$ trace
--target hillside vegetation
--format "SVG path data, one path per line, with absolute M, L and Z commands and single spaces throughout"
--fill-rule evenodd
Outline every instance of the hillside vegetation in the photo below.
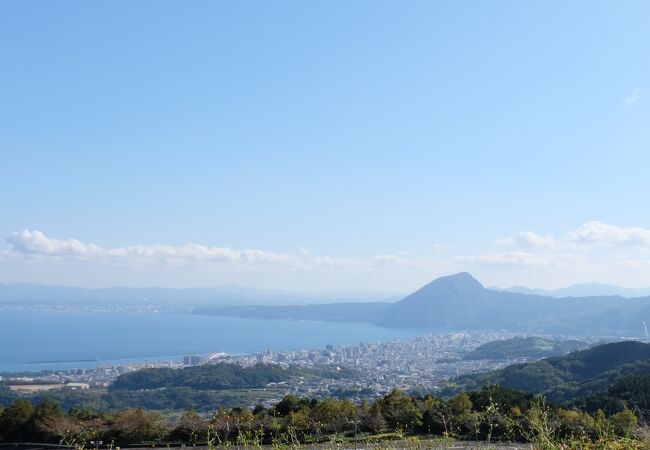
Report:
M 111 446 L 165 447 L 170 446 L 204 446 L 210 449 L 221 448 L 258 449 L 265 445 L 275 449 L 304 448 L 298 446 L 318 444 L 318 448 L 383 447 L 381 440 L 390 448 L 437 448 L 434 443 L 442 439 L 477 441 L 486 441 L 489 448 L 495 443 L 527 442 L 532 448 L 555 449 L 647 449 L 647 429 L 639 423 L 634 413 L 627 409 L 609 416 L 599 412 L 592 414 L 546 404 L 542 399 L 510 389 L 491 386 L 476 392 L 461 393 L 447 400 L 431 396 L 417 397 L 396 390 L 375 400 L 356 405 L 349 400 L 300 398 L 288 395 L 270 408 L 259 405 L 252 409 L 236 407 L 229 410 L 222 408 L 209 415 L 200 415 L 190 409 L 173 418 L 165 418 L 161 414 L 140 409 L 127 409 L 113 412 L 81 410 L 64 411 L 54 402 L 46 399 L 34 405 L 22 399 L 12 402 L 0 415 L 0 442 L 36 442 L 63 443 L 77 450 L 93 447 L 93 441 L 99 436 Z
M 187 367 L 182 369 L 160 368 L 145 369 L 121 375 L 110 385 L 110 390 L 134 390 L 184 387 L 199 390 L 219 390 L 264 388 L 267 384 L 285 381 L 293 377 L 318 378 L 337 378 L 353 376 L 353 371 L 346 369 L 337 370 L 331 369 L 309 369 L 293 367 L 285 368 L 277 365 L 265 364 L 259 364 L 249 367 L 243 367 L 237 364 L 224 363 Z
M 587 347 L 587 343 L 575 340 L 551 340 L 538 337 L 516 338 L 489 342 L 478 347 L 463 358 L 467 360 L 477 360 L 490 359 L 494 360 L 524 358 L 541 358 L 557 356 L 561 356 L 577 350 L 581 350 Z
M 306 379 L 325 378 L 334 379 L 355 377 L 355 372 L 350 369 L 310 369 L 293 367 L 285 368 L 276 365 L 260 364 L 249 367 L 244 367 L 234 364 L 221 363 L 221 364 L 194 366 L 181 369 L 158 368 L 144 369 L 131 373 L 120 375 L 108 390 L 56 391 L 41 392 L 25 396 L 12 391 L 0 383 L 0 405 L 7 405 L 18 398 L 27 398 L 37 403 L 47 398 L 56 401 L 64 409 L 88 409 L 110 411 L 139 407 L 154 410 L 181 410 L 190 406 L 199 411 L 206 412 L 221 407 L 249 406 L 276 398 L 281 395 L 273 388 L 266 388 L 269 383 L 279 383 L 294 377 L 302 377 Z
M 542 394 L 552 401 L 564 403 L 605 391 L 611 386 L 626 377 L 634 375 L 650 375 L 650 344 L 631 341 L 603 345 L 581 351 L 574 352 L 562 357 L 554 357 L 528 363 L 514 364 L 499 370 L 482 373 L 463 375 L 452 380 L 443 392 L 448 394 L 462 390 L 475 390 L 487 385 L 494 384 L 536 394 Z
M 575 406 L 586 411 L 593 412 L 601 410 L 609 414 L 618 412 L 627 409 L 634 411 L 646 421 L 650 420 L 650 375 L 632 375 L 622 378 L 604 392 L 579 399 L 574 402 Z

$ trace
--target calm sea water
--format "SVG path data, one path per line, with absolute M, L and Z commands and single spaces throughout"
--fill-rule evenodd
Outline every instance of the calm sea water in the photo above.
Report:
M 0 311 L 0 371 L 12 371 L 78 368 L 109 364 L 177 359 L 183 354 L 197 354 L 220 351 L 233 354 L 250 353 L 263 350 L 282 351 L 303 348 L 322 348 L 326 345 L 354 345 L 360 342 L 371 342 L 413 338 L 418 331 L 381 328 L 364 324 L 300 321 L 263 320 L 174 314 L 60 312 Z

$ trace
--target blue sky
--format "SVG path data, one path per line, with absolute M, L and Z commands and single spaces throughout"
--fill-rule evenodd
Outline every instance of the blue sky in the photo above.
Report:
M 88 286 L 129 285 L 203 286 L 228 284 L 301 290 L 329 289 L 407 291 L 439 275 L 468 269 L 486 284 L 554 287 L 581 281 L 601 281 L 633 286 L 649 285 L 650 265 L 650 94 L 650 4 L 646 2 L 466 2 L 302 2 L 55 2 L 7 1 L 0 4 L 0 233 L 0 282 L 31 281 Z

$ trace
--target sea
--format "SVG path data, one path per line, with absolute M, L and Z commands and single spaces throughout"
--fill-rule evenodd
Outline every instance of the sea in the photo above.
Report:
M 385 328 L 357 323 L 251 319 L 185 314 L 107 312 L 12 311 L 3 309 L 0 313 L 0 372 L 11 372 L 74 369 L 110 365 L 180 360 L 183 355 L 222 352 L 230 354 L 245 354 L 268 350 L 275 352 L 303 349 L 320 349 L 327 345 L 350 346 L 365 342 L 376 342 L 411 339 L 423 332 L 414 330 Z

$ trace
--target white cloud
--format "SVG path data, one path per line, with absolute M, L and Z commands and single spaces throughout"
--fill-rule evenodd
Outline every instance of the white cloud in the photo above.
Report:
M 598 244 L 611 245 L 619 245 L 645 247 L 650 247 L 650 229 L 638 227 L 630 227 L 607 224 L 597 221 L 590 221 L 583 224 L 574 230 L 560 236 L 544 235 L 529 231 L 520 232 L 513 236 L 497 240 L 498 244 L 521 249 L 545 251 L 563 251 L 586 250 L 589 246 Z
M 549 261 L 542 256 L 527 252 L 515 251 L 498 253 L 485 254 L 474 256 L 466 256 L 458 257 L 457 261 L 464 264 L 473 264 L 495 266 L 518 267 L 539 267 L 549 265 Z
M 33 231 L 26 230 L 14 233 L 5 240 L 12 246 L 14 251 L 26 254 L 37 254 L 55 256 L 86 256 L 101 253 L 102 249 L 92 244 L 85 244 L 77 240 L 73 239 L 62 240 L 49 238 L 39 231 Z
M 510 251 L 477 253 L 473 255 L 456 258 L 457 263 L 472 265 L 496 278 L 500 277 L 515 285 L 523 280 L 512 283 L 512 273 L 506 269 L 518 267 L 530 269 L 522 272 L 524 278 L 538 279 L 535 285 L 543 284 L 555 279 L 567 284 L 595 281 L 624 284 L 646 285 L 642 280 L 647 279 L 647 274 L 650 251 L 650 228 L 609 224 L 598 221 L 589 221 L 568 232 L 555 235 L 546 235 L 530 231 L 521 232 L 504 239 L 497 240 L 496 244 L 511 247 Z
M 556 239 L 552 236 L 545 236 L 529 231 L 523 231 L 511 237 L 499 240 L 498 244 L 522 248 L 543 248 L 552 249 L 556 248 Z
M 202 263 L 225 264 L 234 267 L 249 267 L 257 269 L 267 267 L 296 270 L 325 269 L 371 269 L 375 267 L 393 266 L 430 267 L 429 260 L 412 258 L 404 254 L 391 254 L 362 259 L 342 258 L 312 255 L 307 249 L 299 248 L 293 253 L 278 253 L 257 249 L 247 249 L 239 250 L 226 247 L 215 247 L 192 243 L 177 246 L 164 244 L 146 245 L 139 244 L 125 247 L 107 248 L 73 239 L 61 239 L 51 238 L 39 231 L 24 230 L 10 235 L 6 240 L 12 249 L 4 252 L 6 257 L 53 260 L 89 261 L 122 265 L 150 265 L 177 266 Z
M 400 266 L 405 268 L 418 269 L 431 269 L 435 266 L 432 260 L 425 258 L 420 258 L 404 253 L 400 253 L 398 254 L 385 254 L 376 256 L 372 262 L 375 267 L 388 266 Z
M 375 257 L 375 261 L 380 264 L 388 263 L 397 264 L 401 264 L 404 262 L 404 258 L 402 256 L 394 254 L 387 254 L 383 255 L 379 255 Z
M 583 244 L 604 244 L 617 245 L 640 246 L 650 246 L 650 229 L 638 227 L 630 227 L 611 225 L 596 221 L 589 221 L 567 235 L 566 239 L 573 242 Z
M 623 103 L 627 104 L 625 105 L 630 105 L 639 102 L 643 97 L 647 95 L 648 91 L 645 89 L 638 87 L 631 92 L 626 96 L 623 99 Z
M 466 249 L 466 253 L 432 244 L 423 248 L 421 253 L 399 252 L 358 257 L 341 257 L 313 254 L 303 247 L 289 252 L 278 252 L 261 249 L 241 249 L 192 243 L 181 245 L 164 244 L 106 247 L 76 239 L 53 238 L 40 231 L 26 230 L 13 233 L 6 238 L 7 248 L 0 250 L 0 267 L 4 272 L 4 280 L 18 279 L 28 281 L 40 274 L 49 282 L 61 280 L 74 284 L 92 274 L 106 284 L 119 284 L 121 280 L 158 285 L 195 284 L 211 285 L 218 279 L 227 284 L 237 281 L 245 286 L 266 284 L 281 287 L 307 286 L 308 290 L 316 286 L 382 286 L 393 289 L 411 280 L 414 286 L 438 275 L 455 271 L 470 270 L 489 284 L 499 280 L 504 284 L 528 283 L 534 286 L 587 281 L 599 281 L 643 285 L 650 266 L 650 228 L 614 225 L 590 220 L 570 231 L 554 234 L 524 231 L 496 241 L 497 247 L 488 246 Z
M 181 264 L 191 262 L 219 262 L 291 265 L 297 266 L 301 264 L 301 255 L 276 253 L 255 249 L 236 250 L 225 247 L 213 247 L 192 243 L 176 246 L 162 244 L 150 245 L 135 245 L 126 247 L 106 248 L 93 244 L 87 244 L 75 239 L 59 239 L 51 238 L 39 231 L 24 230 L 19 232 L 12 233 L 6 240 L 11 246 L 14 255 L 36 258 L 77 259 L 99 260 L 108 262 L 123 261 L 171 264 Z
M 613 264 L 627 269 L 642 269 L 647 270 L 648 267 L 650 267 L 650 259 L 625 259 L 613 261 Z
M 434 243 L 432 246 L 433 250 L 437 252 L 448 252 L 452 250 L 452 248 L 448 245 L 440 243 Z

